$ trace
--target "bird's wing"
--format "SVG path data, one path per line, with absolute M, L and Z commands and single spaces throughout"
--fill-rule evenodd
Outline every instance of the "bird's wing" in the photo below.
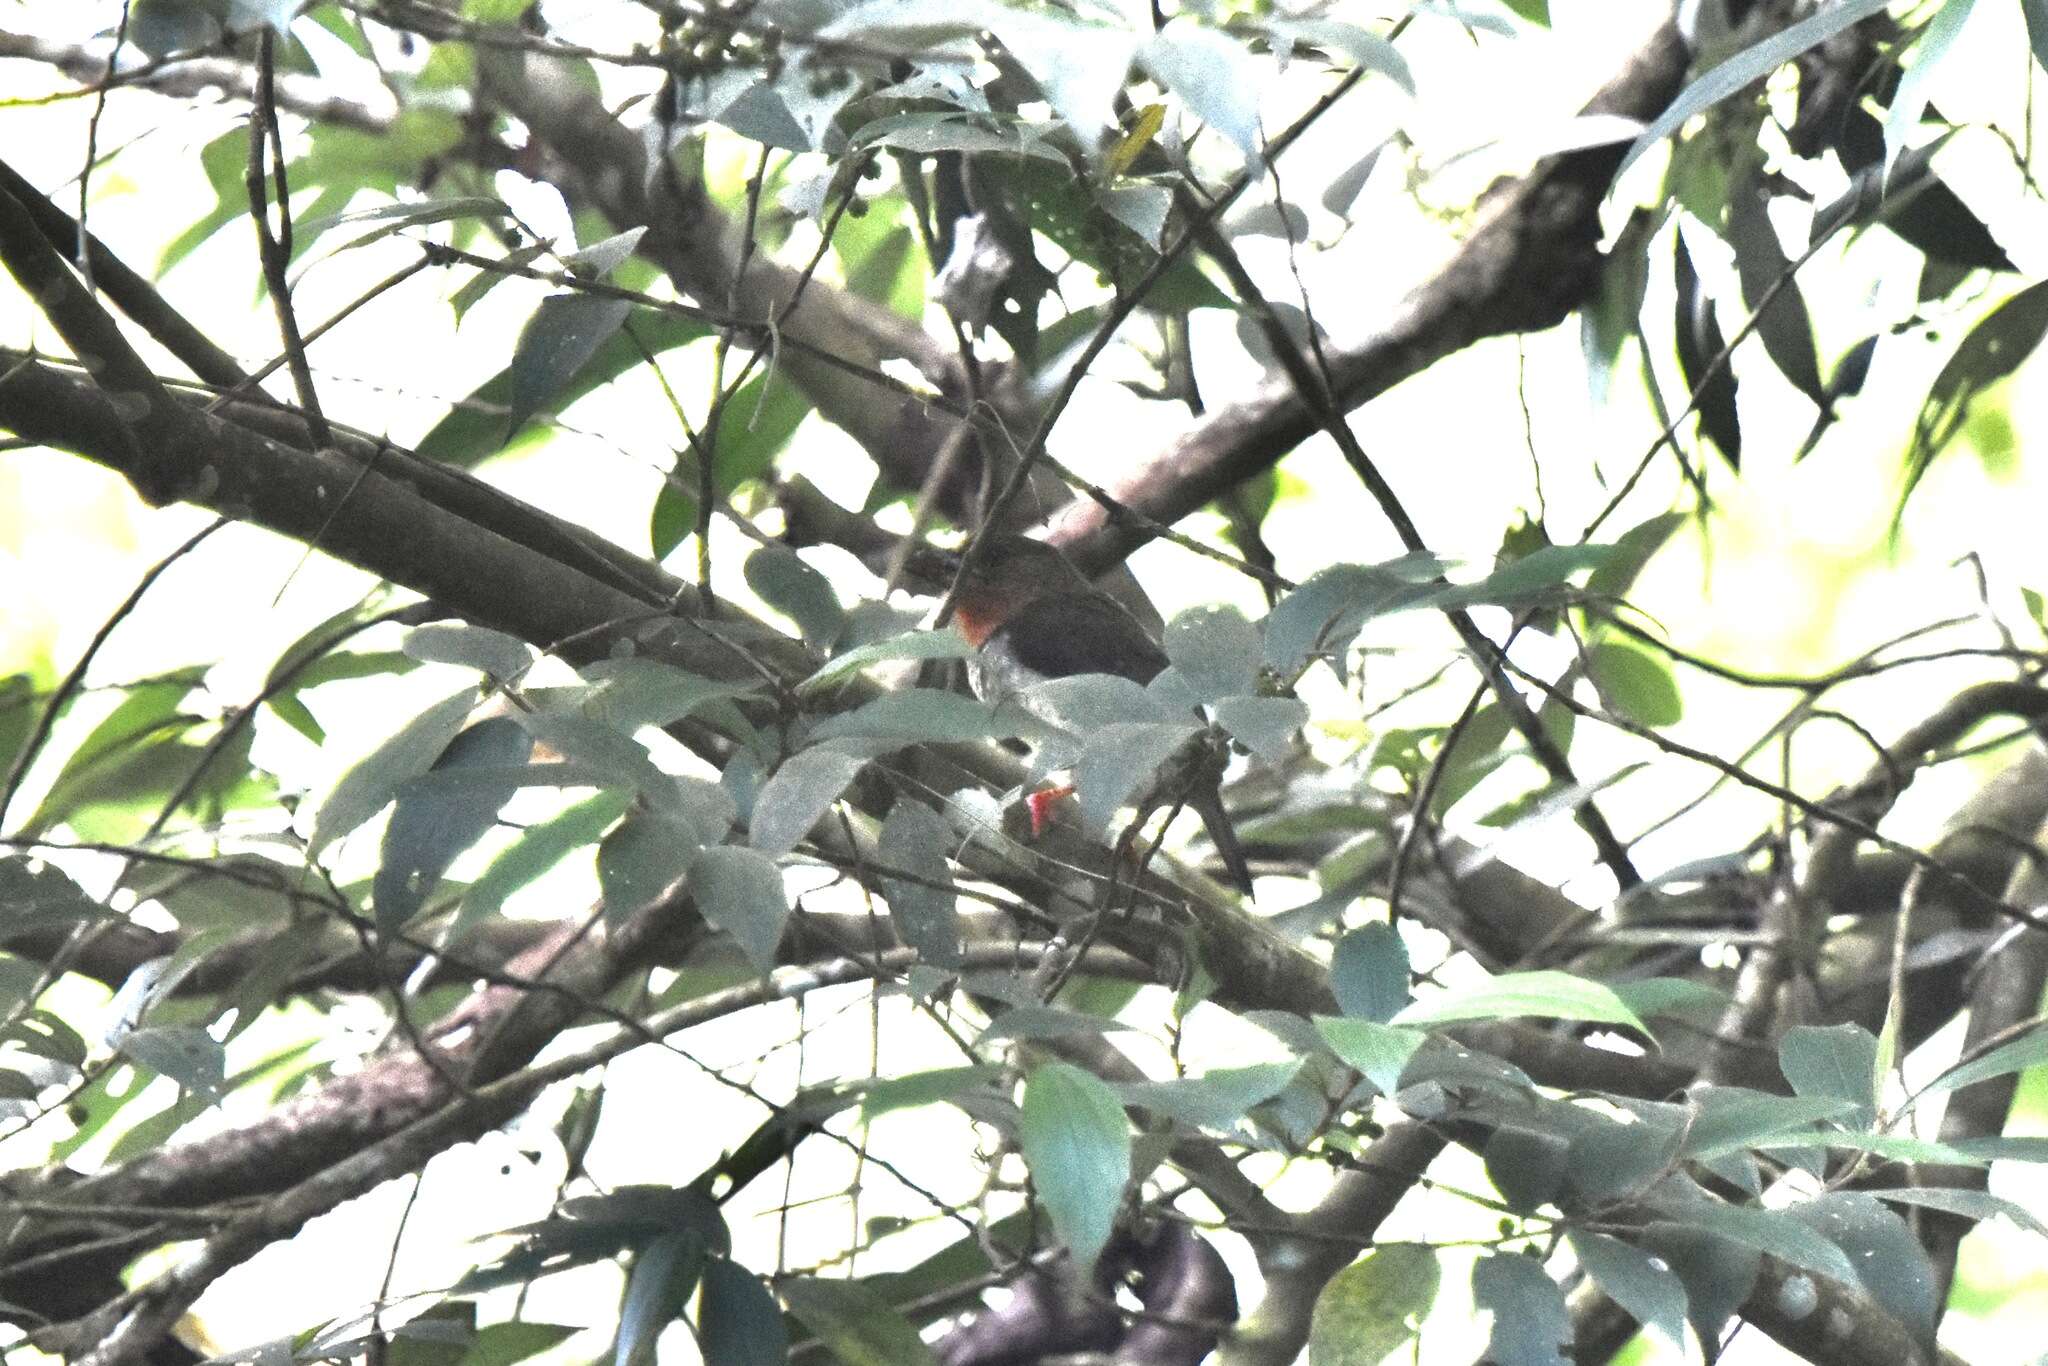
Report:
M 1105 595 L 1076 593 L 1050 595 L 1034 599 L 1009 617 L 988 639 L 984 650 L 1000 650 L 1024 669 L 1049 679 L 1087 673 L 1111 673 L 1148 684 L 1168 663 L 1166 655 L 1129 613 Z

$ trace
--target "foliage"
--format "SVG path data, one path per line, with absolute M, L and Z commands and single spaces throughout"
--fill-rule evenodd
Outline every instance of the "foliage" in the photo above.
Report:
M 1421 147 L 1484 55 L 1566 51 L 1549 6 L 1152 6 L 767 0 L 748 7 L 140 0 L 104 9 L 105 33 L 0 35 L 96 148 L 81 194 L 4 168 L 0 253 L 33 316 L 0 357 L 0 429 L 115 472 L 147 503 L 187 502 L 283 536 L 379 585 L 256 659 L 191 659 L 179 632 L 210 612 L 187 567 L 247 578 L 248 543 L 203 531 L 141 577 L 91 640 L 0 635 L 0 1107 L 19 1201 L 0 1311 L 40 1351 L 114 1363 L 172 1351 L 194 1300 L 333 1209 L 505 1125 L 547 1154 L 540 1212 L 494 1220 L 488 1247 L 420 1229 L 464 1267 L 341 1309 L 313 1293 L 258 1361 L 559 1359 L 983 1363 L 1098 1351 L 1131 1361 L 1608 1360 L 1636 1335 L 1709 1358 L 1739 1318 L 1811 1361 L 1934 1360 L 1965 1231 L 1994 1219 L 2046 1236 L 2042 1211 L 1992 1188 L 2048 1145 L 2006 1130 L 2019 1074 L 2047 1060 L 2036 848 L 2047 823 L 2041 589 L 1985 571 L 1964 619 L 1895 616 L 1896 636 L 1816 674 L 1772 674 L 1670 616 L 1669 566 L 1737 540 L 1731 511 L 1898 390 L 1884 532 L 1895 555 L 1963 443 L 1989 448 L 2048 329 L 2048 284 L 2024 279 L 1984 185 L 2041 209 L 2022 113 L 1945 116 L 1973 36 L 1998 22 L 2048 56 L 2048 9 L 1939 4 L 1687 7 L 1570 128 L 1469 154 L 1503 176 L 1481 196 Z M 990 701 L 962 689 L 950 546 L 1035 524 L 1090 570 L 1165 536 L 1244 575 L 1244 597 L 1160 622 L 1163 668 L 1069 674 Z M 1420 477 L 1353 432 L 1348 412 L 1489 336 L 1551 341 L 1562 323 L 1588 392 L 1629 428 L 1623 453 L 1551 440 L 1519 396 L 1534 485 L 1486 562 L 1425 539 L 1403 498 Z M 463 397 L 408 425 L 346 395 L 322 338 L 358 310 L 480 350 L 413 386 Z M 187 107 L 204 88 L 250 113 L 170 167 L 98 144 L 101 109 Z M 1240 902 L 1174 837 L 1219 776 L 1262 878 Z M 193 323 L 254 291 L 281 356 L 268 381 Z M 140 275 L 90 232 L 132 188 L 199 213 L 160 217 Z M 1366 490 L 1376 532 L 1333 548 L 1289 533 L 1343 476 Z M 1403 214 L 1460 221 L 1438 265 L 1373 255 L 1373 229 Z M 1366 264 L 1414 279 L 1384 331 L 1340 292 Z M 1938 765 L 1967 774 L 1950 813 L 1909 829 L 1904 790 Z M 146 677 L 116 670 L 110 639 L 161 622 Z M 579 1321 L 525 1303 L 562 1285 L 610 1287 Z M 600 529 L 570 513 L 599 484 L 630 506 Z M 638 463 L 623 482 L 589 465 L 600 428 Z M 1909 715 L 1875 686 L 1932 663 Z M 1108 379 L 1142 415 L 1102 442 Z M 310 299 L 338 276 L 363 284 L 316 325 Z M 1755 696 L 1797 701 L 1738 745 Z M 1998 145 L 2006 183 L 1945 148 Z M 1715 786 L 1677 804 L 1670 775 L 1703 767 Z M 1912 266 L 1908 300 L 1858 253 Z M 1864 745 L 1809 759 L 1809 725 Z M 1063 462 L 1106 444 L 1099 488 Z M 687 1085 L 632 1069 L 657 1053 Z M 1068 772 L 1074 809 L 1039 799 Z M 1103 578 L 1143 614 L 1137 578 Z

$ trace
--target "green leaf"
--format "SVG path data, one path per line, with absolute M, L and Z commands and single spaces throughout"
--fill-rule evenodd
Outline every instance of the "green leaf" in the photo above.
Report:
M 1234 608 L 1215 605 L 1192 608 L 1177 615 L 1165 630 L 1163 644 L 1168 658 L 1199 702 L 1208 703 L 1223 698 L 1256 693 L 1263 645 L 1259 631 Z
M 1737 1151 L 1763 1140 L 1806 1130 L 1816 1123 L 1848 1115 L 1856 1109 L 1856 1101 L 1826 1094 L 1788 1097 L 1736 1087 L 1701 1087 L 1687 1097 L 1694 1114 L 1686 1132 L 1683 1154 L 1705 1160 Z
M 1002 1069 L 988 1065 L 972 1065 L 919 1072 L 866 1084 L 860 1089 L 861 1113 L 866 1120 L 893 1110 L 949 1102 L 966 1092 L 984 1092 L 1002 1076 Z
M 1139 51 L 1139 59 L 1151 76 L 1182 100 L 1189 109 L 1236 147 L 1248 167 L 1262 163 L 1258 97 L 1269 69 L 1254 58 L 1237 40 L 1185 17 L 1168 23 Z
M 1985 391 L 2014 372 L 2037 349 L 2048 330 L 2048 280 L 2030 286 L 2008 298 L 1972 328 L 1937 375 L 1917 417 L 1907 455 L 1904 485 L 1894 515 L 1894 524 L 1903 514 L 1905 504 L 1936 456 L 1964 426 L 1972 408 Z
M 1980 1190 L 1951 1187 L 1910 1187 L 1894 1189 L 1871 1189 L 1867 1193 L 1881 1200 L 1940 1210 L 1979 1222 L 2001 1215 L 2022 1229 L 2048 1237 L 2048 1226 L 2018 1202 Z
M 597 662 L 582 669 L 581 675 L 596 685 L 580 706 L 586 717 L 629 735 L 643 727 L 664 728 L 690 716 L 707 704 L 746 695 L 759 688 L 759 682 L 707 679 L 652 659 L 628 658 Z
M 529 827 L 514 842 L 498 854 L 467 891 L 453 934 L 479 919 L 497 914 L 511 895 L 535 881 L 575 850 L 596 844 L 608 828 L 623 815 L 633 796 L 629 791 L 607 791 L 584 800 L 548 820 Z
M 535 657 L 530 646 L 507 633 L 465 623 L 438 623 L 415 628 L 407 633 L 402 648 L 407 656 L 424 663 L 441 663 L 471 668 L 495 680 L 511 680 L 522 675 Z
M 868 738 L 905 742 L 969 742 L 1009 733 L 1011 729 L 998 724 L 999 710 L 985 702 L 951 691 L 911 687 L 888 691 L 852 712 L 824 718 L 811 732 L 814 741 L 848 738 Z
M 507 440 L 506 413 L 515 406 L 513 366 L 506 367 L 461 401 L 420 442 L 415 450 L 422 457 L 467 468 L 502 448 Z M 672 348 L 709 336 L 711 329 L 699 321 L 664 312 L 653 312 L 633 320 L 628 329 L 614 330 L 553 394 L 559 409 L 644 362 L 643 350 L 658 357 Z
M 457 1366 L 513 1366 L 549 1350 L 581 1331 L 578 1327 L 521 1320 L 515 1320 L 480 1327 Z
M 185 1090 L 213 1100 L 221 1095 L 225 1073 L 225 1052 L 221 1045 L 200 1028 L 184 1024 L 132 1029 L 120 1040 L 120 1050 L 134 1061 L 165 1076 Z
M 1644 1326 L 1661 1334 L 1679 1351 L 1684 1352 L 1688 1300 L 1683 1284 L 1669 1267 L 1645 1252 L 1612 1236 L 1574 1229 L 1566 1235 L 1581 1266 L 1607 1296 Z
M 395 804 L 382 840 L 379 863 L 372 882 L 372 903 L 378 928 L 388 934 L 410 921 L 457 858 L 495 826 L 498 813 L 518 789 L 512 783 L 485 783 L 470 787 L 422 787 L 416 781 L 399 785 L 394 795 Z M 493 766 L 524 765 L 532 752 L 532 740 L 518 722 L 508 717 L 490 717 L 455 735 L 434 762 L 433 771 L 447 773 Z
M 863 669 L 891 660 L 956 659 L 970 657 L 975 651 L 955 630 L 912 631 L 867 644 L 835 657 L 799 685 L 796 690 L 800 697 L 812 695 L 846 679 Z
M 940 813 L 908 797 L 899 797 L 886 817 L 878 838 L 878 860 L 883 870 L 883 885 L 893 921 L 906 943 L 917 949 L 923 961 L 942 967 L 958 966 L 961 961 L 960 931 L 948 855 L 958 839 Z M 915 875 L 916 881 L 888 877 L 886 869 Z
M 1683 716 L 1683 707 L 1676 682 L 1667 663 L 1631 646 L 1608 642 L 1591 647 L 1585 658 L 1586 673 L 1605 703 L 1623 716 L 1642 725 L 1655 727 L 1674 724 Z
M 826 1345 L 843 1366 L 938 1366 L 937 1360 L 911 1323 L 862 1282 L 793 1276 L 780 1281 L 779 1290 L 792 1315 Z
M 605 836 L 599 848 L 597 867 L 605 920 L 614 930 L 624 925 L 633 916 L 658 902 L 689 873 L 705 842 L 686 824 L 643 808 L 630 809 L 621 823 Z
M 1975 0 L 1945 0 L 1913 44 L 1914 60 L 1905 70 L 1896 88 L 1883 125 L 1884 165 L 1887 173 L 1895 167 L 1909 137 L 1916 131 L 1931 96 L 1930 81 L 1948 55 L 1974 9 Z
M 1334 949 L 1330 975 L 1332 990 L 1346 1015 L 1385 1024 L 1409 1003 L 1409 954 L 1395 927 L 1375 920 L 1346 933 Z
M 1560 1349 L 1572 1342 L 1572 1327 L 1562 1288 L 1552 1280 L 1538 1260 L 1518 1255 L 1504 1254 L 1481 1257 L 1474 1265 L 1471 1280 L 1475 1307 L 1494 1316 L 1485 1358 L 1499 1366 L 1567 1366 Z
M 1196 1128 L 1228 1130 L 1256 1106 L 1279 1094 L 1301 1070 L 1301 1060 L 1224 1069 L 1171 1080 L 1121 1083 L 1115 1089 L 1125 1103 Z
M 1318 1031 L 1338 1057 L 1361 1073 L 1383 1094 L 1391 1095 L 1399 1090 L 1402 1071 L 1428 1037 L 1419 1030 L 1405 1029 L 1364 1019 L 1317 1016 L 1314 1022 Z
M 1505 974 L 1413 1003 L 1393 1017 L 1392 1023 L 1399 1025 L 1437 1024 L 1465 1020 L 1528 1017 L 1576 1020 L 1625 1026 L 1648 1036 L 1650 1032 L 1637 1015 L 1607 986 L 1553 969 Z
M 1616 179 L 1623 175 L 1647 150 L 1709 108 L 1745 88 L 1782 65 L 1848 27 L 1888 8 L 1888 0 L 1843 0 L 1821 12 L 1781 30 L 1717 65 L 1686 87 L 1636 139 L 1615 171 Z
M 747 558 L 743 570 L 746 581 L 764 603 L 794 621 L 806 642 L 824 651 L 837 639 L 845 620 L 845 611 L 827 578 L 794 552 L 779 544 L 758 546 Z
M 1871 1194 L 1859 1191 L 1831 1191 L 1789 1207 L 1785 1212 L 1840 1248 L 1859 1283 L 1874 1302 L 1905 1326 L 1932 1357 L 1938 1310 L 1935 1273 L 1928 1254 L 1903 1219 Z
M 1239 696 L 1222 698 L 1213 708 L 1217 722 L 1256 756 L 1275 765 L 1286 762 L 1294 742 L 1309 720 L 1309 707 L 1294 697 Z
M 1113 1091 L 1094 1076 L 1066 1063 L 1050 1062 L 1034 1070 L 1025 1081 L 1019 1138 L 1038 1197 L 1079 1268 L 1090 1269 L 1111 1235 L 1131 1173 L 1131 1142 L 1126 1116 Z
M 1132 1027 L 1113 1018 L 1076 1010 L 1026 1003 L 1002 1011 L 976 1039 L 976 1046 L 999 1039 L 1047 1039 L 1125 1030 Z
M 1342 653 L 1366 622 L 1377 616 L 1427 604 L 1443 590 L 1432 582 L 1447 566 L 1446 562 L 1423 553 L 1376 565 L 1341 564 L 1326 567 L 1286 595 L 1271 610 L 1264 625 L 1266 663 L 1285 676 L 1295 674 L 1313 656 L 1328 653 L 1340 664 Z
M 790 910 L 781 874 L 773 860 L 758 851 L 734 845 L 723 845 L 703 850 L 689 867 L 689 888 L 707 922 L 733 936 L 753 964 L 765 974 L 774 967 L 783 927 Z
M 1446 607 L 1482 605 L 1515 606 L 1542 599 L 1560 589 L 1572 574 L 1585 570 L 1596 570 L 1616 553 L 1616 546 L 1609 544 L 1547 545 L 1501 567 L 1476 583 L 1456 586 L 1434 599 L 1430 605 Z
M 726 1366 L 785 1366 L 789 1349 L 787 1328 L 780 1307 L 760 1278 L 736 1263 L 720 1258 L 711 1260 L 703 1269 L 698 1335 L 704 1360 Z
M 1104 726 L 1089 735 L 1081 755 L 1072 768 L 1084 829 L 1099 835 L 1122 806 L 1143 796 L 1160 768 L 1196 731 L 1191 723 L 1127 722 Z
M 461 729 L 477 699 L 476 688 L 468 686 L 421 712 L 343 774 L 318 806 L 308 844 L 308 856 L 317 856 L 333 841 L 361 826 L 392 800 L 401 784 L 428 771 Z
M 694 1288 L 703 1264 L 702 1238 L 693 1232 L 667 1233 L 638 1248 L 633 1260 L 622 1305 L 613 1356 L 614 1366 L 647 1366 L 654 1361 L 656 1340 L 665 1326 L 679 1317 Z
M 1860 1025 L 1847 1023 L 1830 1027 L 1797 1026 L 1787 1031 L 1779 1046 L 1780 1069 L 1796 1093 L 1803 1097 L 1833 1097 L 1852 1103 L 1854 1122 L 1863 1127 L 1875 1122 L 1881 1078 L 1877 1070 L 1878 1039 Z
M 1413 1244 L 1392 1244 L 1380 1247 L 1334 1274 L 1319 1294 L 1312 1315 L 1307 1349 L 1310 1366 L 1374 1366 L 1411 1340 L 1435 1303 L 1440 1283 L 1439 1259 L 1433 1249 Z
M 1732 1206 L 1709 1201 L 1687 1203 L 1681 1213 L 1680 1231 L 1704 1233 L 1742 1247 L 1774 1256 L 1795 1266 L 1828 1277 L 1848 1286 L 1857 1284 L 1856 1271 L 1841 1248 L 1784 1211 Z M 1649 1225 L 1654 1229 L 1668 1226 L 1662 1221 Z
M 1924 1088 L 1923 1094 L 1937 1094 L 1961 1088 L 2048 1062 L 2048 1028 L 2036 1028 L 1969 1061 L 1960 1063 L 1940 1075 Z
M 812 408 L 806 398 L 789 380 L 773 369 L 748 381 L 726 401 L 720 411 L 711 457 L 714 492 L 724 496 L 747 480 L 764 477 Z M 698 480 L 693 467 L 679 469 L 662 486 L 652 515 L 650 534 L 655 557 L 664 557 L 696 528 Z M 700 459 L 705 445 L 701 437 L 691 448 Z
M 755 797 L 748 835 L 753 846 L 771 858 L 788 853 L 802 841 L 868 762 L 865 755 L 823 746 L 793 754 L 778 767 Z

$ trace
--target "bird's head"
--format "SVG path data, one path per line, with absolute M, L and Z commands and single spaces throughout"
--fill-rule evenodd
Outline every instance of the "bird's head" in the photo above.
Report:
M 976 648 L 1022 606 L 1050 594 L 1088 591 L 1089 585 L 1058 550 L 1047 543 L 1020 536 L 984 537 L 968 556 L 954 601 L 953 620 L 960 633 Z

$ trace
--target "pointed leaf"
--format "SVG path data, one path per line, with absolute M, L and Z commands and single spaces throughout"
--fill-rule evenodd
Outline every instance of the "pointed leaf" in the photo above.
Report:
M 1131 1145 L 1128 1122 L 1115 1094 L 1096 1077 L 1068 1064 L 1052 1062 L 1035 1069 L 1024 1086 L 1020 1132 L 1021 1149 L 1038 1195 L 1054 1227 L 1079 1266 L 1091 1267 L 1111 1235 L 1131 1173 Z
M 922 1340 L 916 1328 L 869 1287 L 861 1282 L 794 1276 L 780 1282 L 779 1290 L 792 1315 L 810 1332 L 820 1339 L 843 1366 L 938 1366 L 937 1358 Z
M 763 973 L 773 968 L 789 906 L 781 875 L 773 860 L 756 851 L 731 844 L 703 850 L 689 866 L 689 888 L 707 922 L 733 936 L 750 960 Z
M 1398 1243 L 1380 1247 L 1334 1274 L 1320 1293 L 1312 1314 L 1308 1345 L 1309 1366 L 1374 1366 L 1410 1341 L 1435 1302 L 1441 1278 L 1438 1256 L 1430 1247 Z
M 787 853 L 803 840 L 857 775 L 867 761 L 864 756 L 829 747 L 817 747 L 792 755 L 770 776 L 755 798 L 750 825 L 750 841 L 755 848 L 772 857 Z
M 923 804 L 907 797 L 897 799 L 883 825 L 878 838 L 878 860 L 883 868 L 916 875 L 916 881 L 882 877 L 893 920 L 906 943 L 918 950 L 922 959 L 940 967 L 957 966 L 962 960 L 956 896 L 947 857 L 958 840 L 942 816 Z
M 1671 1267 L 1660 1258 L 1611 1236 L 1575 1229 L 1567 1235 L 1573 1251 L 1587 1273 L 1611 1299 L 1644 1326 L 1662 1334 L 1679 1352 L 1684 1350 L 1688 1301 L 1683 1284 Z
M 392 799 L 401 783 L 428 771 L 462 726 L 477 698 L 475 687 L 466 687 L 413 718 L 343 775 L 318 806 L 309 840 L 309 855 L 316 856 L 330 844 L 365 823 Z
M 1482 1257 L 1473 1265 L 1472 1290 L 1476 1307 L 1494 1316 L 1486 1357 L 1497 1366 L 1568 1366 L 1561 1349 L 1570 1345 L 1573 1335 L 1563 1290 L 1548 1276 L 1540 1262 L 1528 1257 L 1509 1254 Z
M 1626 1026 L 1649 1036 L 1649 1030 L 1609 987 L 1559 971 L 1541 970 L 1506 974 L 1416 1002 L 1399 1012 L 1391 1022 L 1398 1025 L 1423 1025 L 1465 1020 L 1528 1017 L 1577 1020 Z
M 1338 1057 L 1364 1075 L 1382 1094 L 1392 1095 L 1399 1090 L 1403 1071 L 1427 1038 L 1421 1031 L 1401 1028 L 1362 1019 L 1318 1016 L 1314 1023 L 1321 1036 Z
M 1709 108 L 1741 90 L 1836 33 L 1889 7 L 1888 0 L 1846 0 L 1775 33 L 1717 65 L 1684 89 L 1633 143 L 1614 173 L 1619 179 L 1644 152 Z
M 704 1360 L 726 1366 L 784 1366 L 788 1358 L 789 1346 L 786 1324 L 779 1305 L 759 1277 L 734 1262 L 721 1258 L 711 1260 L 703 1270 L 698 1332 Z

